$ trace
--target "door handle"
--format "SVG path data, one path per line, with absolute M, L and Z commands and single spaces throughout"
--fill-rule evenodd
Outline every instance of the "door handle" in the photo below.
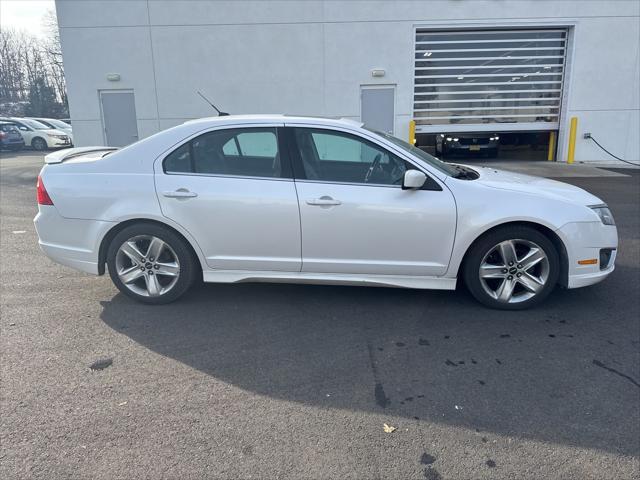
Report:
M 308 205 L 315 206 L 336 206 L 341 205 L 341 202 L 332 198 L 328 196 L 322 196 L 322 197 L 314 199 L 307 200 L 306 202 Z
M 166 197 L 171 198 L 188 198 L 197 197 L 198 195 L 197 193 L 189 191 L 190 190 L 184 189 L 177 189 L 179 190 L 171 191 L 165 191 L 161 194 Z

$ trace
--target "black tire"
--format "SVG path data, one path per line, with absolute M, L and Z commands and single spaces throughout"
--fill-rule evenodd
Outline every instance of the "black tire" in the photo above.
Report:
M 463 274 L 464 282 L 471 294 L 481 303 L 488 307 L 503 310 L 520 310 L 530 308 L 542 302 L 554 289 L 558 281 L 560 270 L 560 259 L 556 249 L 548 237 L 533 228 L 525 226 L 507 226 L 492 231 L 480 237 L 471 247 L 467 253 L 463 267 Z M 545 268 L 547 276 L 542 288 L 530 298 L 526 298 L 530 293 L 514 275 L 525 275 L 524 270 L 511 271 L 512 267 L 505 274 L 516 283 L 516 288 L 512 291 L 521 291 L 520 295 L 525 299 L 511 303 L 500 301 L 489 294 L 484 286 L 490 282 L 500 283 L 507 280 L 496 279 L 480 280 L 480 265 L 488 254 L 499 244 L 509 240 L 517 242 L 529 242 L 540 248 L 546 256 L 546 260 L 538 266 L 533 266 L 531 272 L 535 269 Z
M 125 228 L 115 235 L 108 248 L 107 257 L 107 263 L 109 274 L 113 282 L 122 293 L 140 302 L 150 304 L 165 304 L 175 301 L 185 293 L 192 285 L 200 272 L 198 261 L 183 238 L 168 228 L 156 224 L 143 222 Z M 118 268 L 116 262 L 118 251 L 123 244 L 132 238 L 145 236 L 157 237 L 170 247 L 171 254 L 175 254 L 179 263 L 179 273 L 174 285 L 165 293 L 154 296 L 147 296 L 136 293 L 131 288 L 124 284 L 117 272 Z M 145 275 L 153 274 L 154 269 L 148 268 Z M 139 283 L 146 284 L 146 279 L 142 277 Z M 150 263 L 148 258 L 146 264 Z
M 31 145 L 34 150 L 38 151 L 42 151 L 47 150 L 48 146 L 45 140 L 40 137 L 37 137 L 32 140 Z

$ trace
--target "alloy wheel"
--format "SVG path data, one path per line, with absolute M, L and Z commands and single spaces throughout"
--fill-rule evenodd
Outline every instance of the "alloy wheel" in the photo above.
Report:
M 170 245 L 158 237 L 149 235 L 138 235 L 127 240 L 120 246 L 116 254 L 115 262 L 117 275 L 124 286 L 138 295 L 150 297 L 157 297 L 168 293 L 176 284 L 180 275 L 180 264 L 177 255 Z
M 485 292 L 492 298 L 502 303 L 519 303 L 530 299 L 542 291 L 549 279 L 550 269 L 549 260 L 544 250 L 534 242 L 522 239 L 514 239 L 500 242 L 489 250 L 480 263 L 479 276 L 481 284 Z

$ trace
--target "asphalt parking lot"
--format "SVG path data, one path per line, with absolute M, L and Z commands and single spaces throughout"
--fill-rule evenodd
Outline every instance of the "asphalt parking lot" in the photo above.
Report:
M 159 307 L 140 305 L 119 294 L 107 277 L 91 277 L 54 264 L 40 253 L 32 220 L 36 212 L 34 183 L 43 160 L 27 152 L 15 157 L 3 152 L 0 161 L 1 392 L 0 441 L 0 478 L 226 478 L 555 479 L 638 479 L 640 446 L 640 171 L 620 170 L 625 176 L 562 178 L 600 196 L 614 211 L 621 239 L 616 272 L 602 284 L 580 290 L 556 291 L 541 308 L 523 312 L 499 312 L 479 307 L 466 292 L 430 292 L 395 289 L 272 284 L 201 285 L 175 304 Z M 89 366 L 102 359 L 112 360 L 108 367 L 94 371 Z M 398 428 L 385 434 L 383 423 Z

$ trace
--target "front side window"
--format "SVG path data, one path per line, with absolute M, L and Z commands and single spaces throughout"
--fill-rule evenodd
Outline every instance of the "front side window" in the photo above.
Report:
M 217 130 L 203 134 L 180 146 L 166 157 L 164 161 L 164 171 L 168 173 L 184 173 L 260 177 L 282 177 L 282 166 L 278 149 L 277 128 L 246 128 Z
M 333 182 L 356 183 L 382 185 L 401 185 L 406 170 L 413 168 L 410 164 L 384 149 L 357 136 L 337 131 L 307 128 L 295 128 L 295 137 L 302 165 L 306 179 Z

